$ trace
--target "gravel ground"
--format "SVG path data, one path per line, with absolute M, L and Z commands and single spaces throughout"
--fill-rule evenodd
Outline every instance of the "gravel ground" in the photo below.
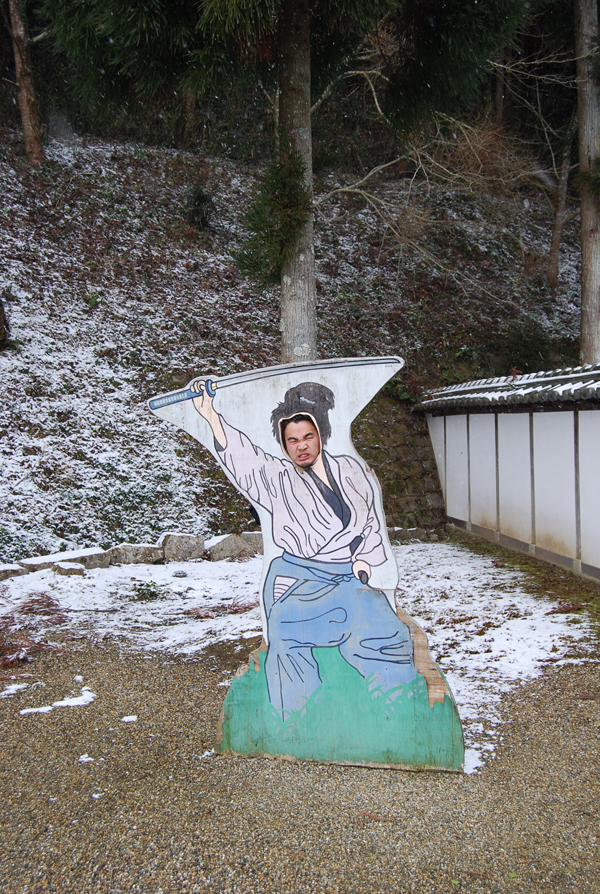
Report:
M 480 773 L 470 776 L 378 770 L 209 755 L 225 688 L 220 685 L 254 644 L 248 641 L 208 649 L 201 659 L 187 661 L 121 653 L 119 647 L 72 643 L 60 654 L 43 654 L 21 669 L 45 684 L 0 700 L 1 766 L 0 891 L 21 894 L 46 891 L 102 894 L 194 892 L 377 894 L 381 892 L 555 892 L 600 893 L 599 794 L 600 665 L 553 667 L 535 682 L 519 687 L 504 698 L 503 742 Z M 54 709 L 51 713 L 19 715 L 21 708 L 47 705 L 81 689 L 78 674 L 98 697 L 89 706 Z M 126 715 L 138 715 L 136 722 L 121 722 Z

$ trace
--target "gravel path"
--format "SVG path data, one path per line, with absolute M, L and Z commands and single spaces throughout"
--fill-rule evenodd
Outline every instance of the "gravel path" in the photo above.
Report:
M 184 892 L 308 894 L 363 894 L 460 891 L 594 894 L 600 892 L 599 799 L 600 664 L 551 668 L 539 679 L 514 691 L 503 701 L 503 742 L 482 771 L 472 776 L 403 772 L 208 755 L 226 688 L 217 684 L 229 677 L 253 642 L 212 647 L 201 659 L 189 661 L 121 654 L 117 646 L 69 645 L 62 654 L 41 655 L 19 670 L 44 683 L 0 700 L 1 764 L 0 891 L 15 894 L 39 892 L 177 894 Z M 23 708 L 47 705 L 79 691 L 86 684 L 98 697 L 86 706 L 55 708 L 47 714 L 18 714 Z M 137 721 L 123 722 L 121 718 L 137 714 Z

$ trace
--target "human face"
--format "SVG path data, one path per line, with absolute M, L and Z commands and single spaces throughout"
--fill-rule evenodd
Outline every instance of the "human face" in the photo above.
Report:
M 305 420 L 297 422 L 291 422 L 286 425 L 284 434 L 286 449 L 288 454 L 297 467 L 304 469 L 310 468 L 316 461 L 320 453 L 321 446 L 319 434 L 314 424 Z

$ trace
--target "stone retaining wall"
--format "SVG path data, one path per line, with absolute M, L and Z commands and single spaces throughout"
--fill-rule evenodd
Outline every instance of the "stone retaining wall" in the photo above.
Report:
M 353 440 L 359 452 L 374 470 L 382 486 L 384 508 L 388 526 L 395 530 L 392 539 L 438 539 L 443 532 L 446 518 L 443 498 L 433 451 L 424 414 L 407 401 L 400 403 L 383 395 L 378 395 L 353 424 Z

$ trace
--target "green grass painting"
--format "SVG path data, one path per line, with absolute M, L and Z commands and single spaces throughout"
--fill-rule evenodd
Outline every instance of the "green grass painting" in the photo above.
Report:
M 260 652 L 260 672 L 256 672 L 251 661 L 248 671 L 233 681 L 224 704 L 223 739 L 216 750 L 247 755 L 289 755 L 299 759 L 370 765 L 389 765 L 414 769 L 440 769 L 461 772 L 464 761 L 464 749 L 461 725 L 453 699 L 447 694 L 444 701 L 429 705 L 425 678 L 419 675 L 412 682 L 387 693 L 369 691 L 367 682 L 342 657 L 337 648 L 314 649 L 323 684 L 307 703 L 305 713 L 297 712 L 283 722 L 269 701 L 264 666 L 266 652 Z

